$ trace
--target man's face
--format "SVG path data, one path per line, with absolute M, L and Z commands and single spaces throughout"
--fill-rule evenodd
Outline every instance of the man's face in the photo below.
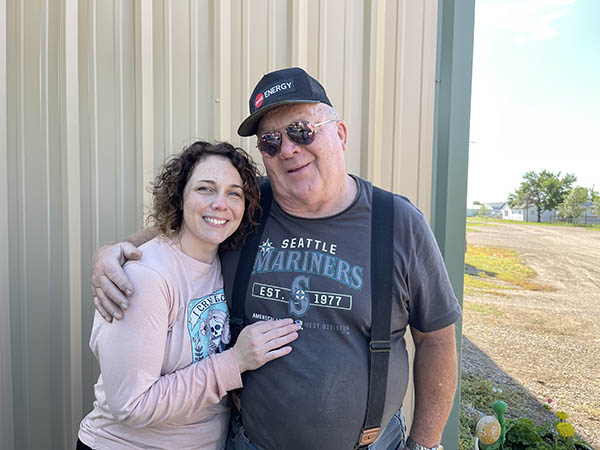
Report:
M 262 152 L 263 161 L 277 201 L 288 213 L 299 213 L 318 210 L 323 204 L 335 203 L 339 187 L 345 181 L 345 162 L 343 153 L 346 148 L 346 125 L 341 121 L 333 121 L 318 127 L 314 141 L 308 145 L 299 145 L 290 140 L 284 130 L 291 123 L 302 120 L 316 124 L 333 118 L 333 112 L 323 104 L 298 104 L 289 106 L 282 106 L 268 113 L 261 121 L 257 133 L 259 137 L 265 132 L 278 131 L 282 133 L 281 150 L 273 157 Z

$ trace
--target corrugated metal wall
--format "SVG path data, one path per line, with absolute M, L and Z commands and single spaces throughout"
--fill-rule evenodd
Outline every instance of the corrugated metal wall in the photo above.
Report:
M 97 367 L 87 346 L 93 308 L 89 292 L 91 261 L 94 249 L 104 243 L 117 240 L 142 227 L 145 186 L 164 157 L 194 139 L 229 140 L 248 149 L 258 158 L 254 138 L 239 138 L 235 130 L 247 113 L 247 100 L 256 81 L 267 71 L 287 66 L 301 65 L 322 82 L 349 129 L 348 170 L 408 196 L 429 216 L 431 205 L 437 18 L 437 0 L 209 0 L 79 0 L 0 0 L 0 405 L 0 447 L 4 449 L 70 449 L 82 415 L 90 409 Z

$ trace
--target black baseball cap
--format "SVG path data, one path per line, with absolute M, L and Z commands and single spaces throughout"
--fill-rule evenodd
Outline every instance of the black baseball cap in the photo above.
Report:
M 284 104 L 303 103 L 323 103 L 332 106 L 322 85 L 301 68 L 295 67 L 278 70 L 264 75 L 255 88 L 249 100 L 250 115 L 243 121 L 238 130 L 239 136 L 250 136 L 256 134 L 259 123 L 263 116 L 271 110 Z

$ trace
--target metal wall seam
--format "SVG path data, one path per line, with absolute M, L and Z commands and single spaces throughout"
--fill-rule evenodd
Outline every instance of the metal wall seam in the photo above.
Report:
M 420 129 L 419 146 L 426 151 L 420 151 L 419 170 L 418 196 L 416 200 L 425 216 L 431 224 L 433 167 L 434 131 L 436 76 L 436 68 L 438 13 L 438 0 L 426 0 L 424 6 L 422 61 L 423 59 L 421 88 Z
M 117 113 L 113 118 L 115 125 L 114 131 L 115 133 L 116 159 L 117 163 L 115 180 L 116 182 L 116 196 L 115 194 L 117 215 L 116 219 L 116 234 L 119 236 L 124 236 L 124 207 L 125 187 L 123 181 L 124 174 L 126 167 L 124 155 L 125 150 L 124 135 L 124 100 L 125 96 L 124 83 L 124 72 L 125 70 L 123 58 L 124 51 L 123 32 L 123 2 L 113 2 L 113 19 L 114 23 L 113 28 L 114 56 L 114 73 L 115 83 L 114 90 L 111 94 L 115 96 L 117 107 Z
M 292 23 L 292 35 L 291 62 L 292 66 L 306 68 L 307 64 L 308 48 L 307 41 L 308 25 L 308 7 L 307 0 L 293 0 Z
M 164 106 L 166 110 L 165 139 L 161 155 L 162 155 L 161 162 L 171 152 L 174 146 L 173 125 L 174 106 L 173 93 L 173 78 L 172 73 L 174 60 L 173 55 L 172 8 L 172 0 L 166 0 L 164 4 L 163 25 L 165 30 L 164 37 L 164 65 L 165 69 L 164 88 L 164 93 L 165 97 Z
M 324 86 L 327 86 L 327 56 L 328 36 L 326 27 L 328 10 L 327 5 L 327 0 L 318 0 L 319 5 L 318 20 L 318 41 L 317 39 L 318 47 L 317 51 L 318 53 L 318 65 L 316 77 Z
M 14 76 L 17 86 L 16 113 L 18 117 L 15 122 L 15 131 L 17 138 L 15 145 L 15 180 L 17 186 L 15 204 L 19 213 L 16 224 L 17 240 L 17 251 L 19 258 L 16 280 L 18 284 L 17 297 L 19 298 L 17 312 L 11 319 L 17 318 L 20 327 L 17 331 L 19 338 L 17 342 L 17 351 L 23 355 L 29 347 L 29 331 L 26 320 L 28 316 L 28 287 L 27 256 L 25 251 L 26 231 L 24 225 L 27 221 L 25 203 L 25 169 L 24 158 L 22 150 L 25 144 L 25 95 L 26 89 L 24 80 L 25 68 L 25 5 L 23 1 L 14 2 L 18 18 L 16 33 L 18 35 L 16 53 L 16 58 L 18 62 L 18 69 Z M 22 427 L 27 421 L 30 416 L 30 393 L 27 387 L 26 358 L 20 358 L 17 370 L 20 376 L 15 379 L 19 396 L 16 402 L 13 397 L 13 404 L 21 414 L 14 423 L 18 429 L 16 438 L 21 438 L 20 442 L 27 448 L 32 438 L 29 434 L 22 436 Z M 15 445 L 20 443 L 16 440 Z M 12 345 L 16 345 L 13 340 Z
M 137 146 L 137 157 L 141 159 L 141 173 L 142 186 L 136 186 L 137 191 L 141 190 L 143 199 L 142 208 L 144 222 L 148 213 L 145 207 L 151 204 L 152 195 L 146 188 L 153 178 L 155 162 L 154 143 L 154 50 L 153 27 L 153 8 L 152 3 L 144 0 L 139 0 L 138 6 L 139 14 L 140 32 L 135 36 L 139 40 L 137 46 L 139 50 L 139 62 L 137 82 L 138 86 L 136 95 L 140 110 L 139 120 L 137 122 L 137 127 L 140 131 L 141 138 Z
M 381 186 L 382 142 L 381 126 L 383 105 L 383 68 L 385 20 L 385 2 L 371 2 L 369 11 L 364 11 L 368 21 L 368 45 L 367 49 L 368 61 L 366 77 L 367 84 L 363 86 L 364 94 L 368 95 L 368 103 L 366 116 L 368 120 L 362 122 L 366 128 L 365 141 L 363 145 L 361 159 L 361 175 L 370 180 L 375 184 Z
M 343 76 L 343 95 L 341 100 L 341 104 L 338 108 L 338 113 L 341 119 L 345 120 L 350 130 L 352 127 L 352 123 L 350 119 L 350 99 L 352 96 L 352 85 L 351 81 L 353 72 L 352 67 L 353 48 L 351 44 L 352 28 L 352 14 L 353 8 L 348 5 L 348 0 L 344 1 L 344 64 L 342 78 Z
M 8 141 L 7 130 L 8 126 L 7 109 L 7 7 L 6 0 L 0 0 L 0 30 L 4 30 L 0 34 L 0 405 L 0 431 L 6 450 L 14 450 L 14 437 L 12 365 L 11 339 L 9 273 L 9 254 L 8 195 Z
M 214 62 L 213 66 L 214 74 L 215 93 L 216 97 L 214 99 L 216 123 L 214 133 L 217 140 L 222 141 L 227 141 L 231 140 L 231 41 L 230 37 L 231 29 L 231 0 L 221 0 L 214 5 L 214 22 L 215 26 L 214 33 Z
M 90 170 L 92 175 L 90 180 L 93 203 L 91 214 L 93 218 L 92 223 L 92 232 L 94 240 L 93 248 L 98 248 L 100 244 L 100 216 L 101 218 L 100 203 L 99 174 L 99 134 L 98 130 L 99 126 L 98 119 L 98 71 L 97 54 L 98 50 L 97 29 L 97 0 L 92 0 L 92 5 L 90 9 L 88 29 L 92 32 L 90 63 L 88 68 L 90 76 L 88 78 L 92 85 L 90 86 L 92 101 L 90 124 L 90 134 L 92 137 L 90 144 L 90 151 L 92 156 L 90 159 L 91 165 Z
M 70 86 L 79 86 L 78 13 L 78 0 L 65 0 L 65 31 L 63 36 L 65 71 L 63 92 L 65 105 L 65 115 L 63 129 L 66 135 L 66 158 L 67 162 L 66 173 L 67 177 L 66 210 L 67 230 L 64 243 L 68 248 L 68 290 L 69 312 L 69 329 L 70 421 L 71 438 L 74 439 L 80 421 L 83 416 L 82 343 L 81 275 L 82 254 L 81 243 L 81 191 L 79 116 L 79 89 L 69 89 Z
M 402 172 L 402 150 L 407 147 L 404 142 L 403 121 L 405 118 L 403 112 L 403 104 L 405 100 L 403 78 L 404 80 L 404 71 L 407 65 L 406 60 L 406 55 L 404 51 L 406 43 L 405 41 L 406 19 L 406 0 L 403 0 L 397 3 L 396 25 L 395 33 L 396 39 L 394 77 L 394 99 L 393 112 L 394 116 L 393 137 L 393 144 L 394 152 L 392 156 L 392 190 L 395 192 L 401 192 L 402 178 L 394 175 Z M 413 195 L 408 195 L 409 199 Z M 420 148 L 415 150 L 419 152 Z
M 241 78 L 241 95 L 239 100 L 241 104 L 240 110 L 241 116 L 238 121 L 240 122 L 245 118 L 248 111 L 248 100 L 251 94 L 252 84 L 253 80 L 250 79 L 251 67 L 251 48 L 250 44 L 251 20 L 249 2 L 241 1 L 241 40 L 240 44 L 241 50 L 241 68 L 240 72 Z M 234 131 L 234 137 L 247 152 L 250 153 L 251 137 L 239 137 Z
M 276 58 L 277 27 L 275 23 L 278 18 L 276 8 L 276 4 L 278 0 L 267 0 L 267 12 L 268 10 L 267 19 L 267 72 L 275 71 L 278 68 Z
M 199 55 L 200 49 L 199 34 L 199 24 L 200 10 L 198 2 L 192 1 L 189 6 L 190 10 L 189 17 L 191 34 L 190 39 L 190 84 L 189 88 L 191 99 L 190 99 L 192 107 L 189 115 L 190 123 L 189 127 L 191 135 L 195 138 L 200 137 L 200 131 L 199 126 L 200 120 L 199 115 L 200 107 L 199 98 L 200 100 L 199 83 L 200 61 Z

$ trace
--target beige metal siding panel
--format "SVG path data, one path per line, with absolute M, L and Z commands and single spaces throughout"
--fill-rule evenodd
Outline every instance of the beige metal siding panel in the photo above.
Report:
M 395 70 L 390 71 L 391 79 L 399 91 L 396 95 L 394 107 L 395 111 L 395 123 L 391 125 L 395 131 L 396 138 L 392 148 L 401 149 L 395 155 L 393 168 L 395 173 L 402 173 L 403 177 L 395 177 L 394 188 L 403 193 L 416 202 L 419 176 L 419 157 L 422 150 L 419 145 L 420 129 L 420 111 L 421 71 L 423 6 L 422 2 L 405 1 L 399 3 L 400 7 L 398 12 L 397 21 L 398 38 L 395 59 L 397 63 Z
M 65 421 L 70 408 L 68 395 L 64 395 L 63 380 L 69 377 L 65 345 L 68 323 L 65 313 L 69 307 L 64 283 L 65 243 L 64 235 L 65 219 L 63 213 L 63 165 L 61 147 L 60 58 L 60 29 L 62 5 L 58 2 L 11 2 L 10 9 L 13 20 L 7 31 L 8 41 L 15 43 L 6 67 L 11 72 L 6 101 L 13 117 L 7 131 L 10 155 L 8 159 L 10 216 L 9 227 L 12 242 L 9 246 L 9 258 L 13 267 L 10 273 L 11 340 L 13 359 L 13 405 L 16 448 L 39 448 L 62 447 L 69 428 Z M 35 423 L 35 433 L 30 431 Z
M 277 0 L 137 0 L 133 2 L 90 0 L 0 0 L 0 21 L 3 5 L 7 16 L 6 32 L 6 146 L 0 140 L 0 177 L 4 166 L 7 176 L 7 194 L 0 193 L 0 233 L 4 219 L 10 238 L 0 237 L 0 246 L 8 246 L 8 268 L 0 267 L 0 277 L 9 277 L 11 368 L 1 359 L 0 375 L 12 370 L 12 392 L 3 376 L 0 395 L 3 400 L 12 396 L 16 448 L 62 448 L 76 427 L 80 415 L 90 410 L 98 366 L 87 347 L 93 311 L 89 293 L 91 257 L 99 244 L 119 239 L 141 226 L 145 187 L 167 154 L 178 151 L 192 139 L 226 139 L 242 145 L 259 161 L 254 138 L 239 138 L 235 130 L 248 112 L 248 98 L 255 83 L 268 71 L 295 64 L 305 68 L 323 82 L 335 107 L 349 126 L 348 171 L 362 175 L 380 185 L 409 196 L 429 217 L 433 152 L 434 81 L 437 26 L 437 1 Z M 8 346 L 3 339 L 0 349 L 5 356 Z M 6 303 L 0 303 L 0 314 L 9 309 Z M 405 405 L 410 409 L 410 392 Z

